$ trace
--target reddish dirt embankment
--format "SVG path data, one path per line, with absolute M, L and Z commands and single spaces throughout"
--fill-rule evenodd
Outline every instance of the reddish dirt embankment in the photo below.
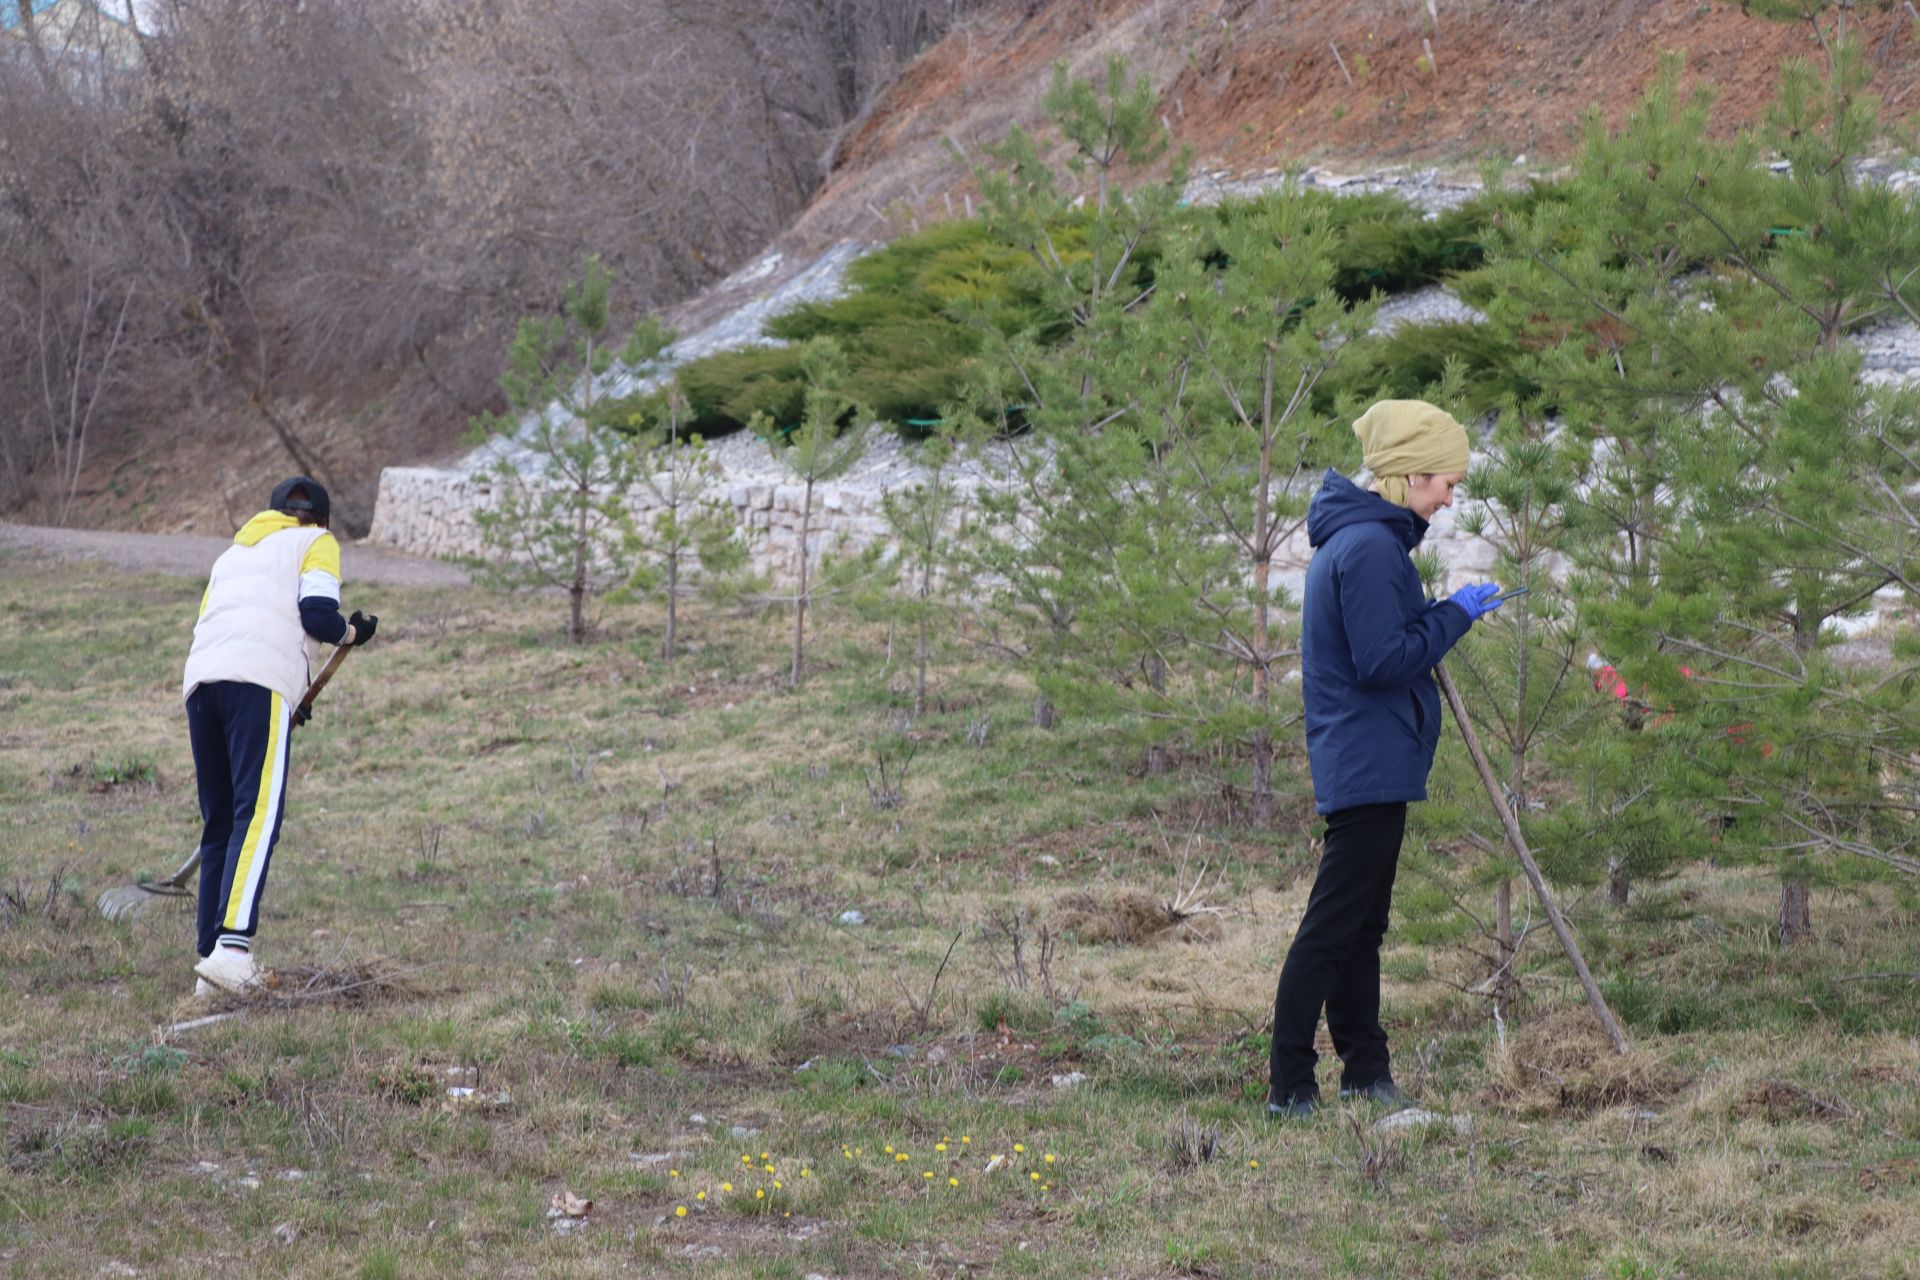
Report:
M 841 147 L 834 171 L 790 238 L 796 248 L 847 235 L 879 238 L 906 223 L 964 209 L 969 186 L 952 148 L 974 149 L 1034 120 L 1051 64 L 1063 59 L 1079 74 L 1093 73 L 1109 53 L 1123 53 L 1158 86 L 1164 117 L 1203 166 L 1256 170 L 1309 159 L 1353 167 L 1399 163 L 1448 164 L 1497 153 L 1542 167 L 1570 154 L 1589 109 L 1615 121 L 1642 97 L 1665 52 L 1682 53 L 1690 75 L 1720 86 L 1715 127 L 1729 132 L 1762 114 L 1790 58 L 1823 56 L 1812 26 L 1746 17 L 1737 4 L 1686 0 L 1402 0 L 1013 0 L 966 23 L 919 58 Z M 1920 16 L 1896 6 L 1863 6 L 1850 20 L 1876 69 L 1875 87 L 1894 116 L 1920 111 Z

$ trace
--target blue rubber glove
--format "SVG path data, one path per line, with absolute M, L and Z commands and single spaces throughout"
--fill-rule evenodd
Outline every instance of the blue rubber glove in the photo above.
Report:
M 1458 606 L 1464 610 L 1472 621 L 1476 622 L 1485 615 L 1500 607 L 1503 602 L 1498 599 L 1502 589 L 1497 583 L 1476 583 L 1462 587 L 1450 596 L 1448 602 Z

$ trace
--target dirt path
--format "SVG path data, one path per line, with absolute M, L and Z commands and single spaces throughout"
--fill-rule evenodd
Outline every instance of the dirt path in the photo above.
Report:
M 176 534 L 153 534 L 16 525 L 0 522 L 0 550 L 18 550 L 31 556 L 100 561 L 124 569 L 190 577 L 205 577 L 215 560 L 230 543 L 229 538 Z M 354 543 L 343 544 L 343 574 L 348 584 L 363 583 L 417 587 L 464 586 L 470 582 L 466 571 L 448 563 Z

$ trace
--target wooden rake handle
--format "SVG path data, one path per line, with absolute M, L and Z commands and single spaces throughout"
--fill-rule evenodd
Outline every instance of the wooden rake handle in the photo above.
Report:
M 1491 801 L 1501 821 L 1509 843 L 1514 850 L 1554 932 L 1573 967 L 1598 1022 L 1619 1055 L 1629 1054 L 1630 1046 L 1590 972 L 1571 929 L 1559 909 L 1530 850 L 1467 715 L 1466 707 L 1443 661 L 1435 666 L 1435 673 Z

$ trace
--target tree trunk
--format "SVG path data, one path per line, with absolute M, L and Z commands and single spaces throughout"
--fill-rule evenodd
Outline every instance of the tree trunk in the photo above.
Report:
M 1795 945 L 1811 940 L 1810 902 L 1810 886 L 1804 879 L 1790 878 L 1782 881 L 1778 918 L 1779 940 L 1782 945 Z
M 927 678 L 929 655 L 929 628 L 926 610 L 931 591 L 931 548 L 927 560 L 923 563 L 920 593 L 921 608 L 918 623 L 918 644 L 914 710 L 915 718 L 925 715 Z
M 801 679 L 804 648 L 804 621 L 808 598 L 809 559 L 808 548 L 813 481 L 810 475 L 804 485 L 803 506 L 798 548 L 798 585 L 795 600 L 795 612 L 790 679 L 790 688 L 797 688 Z
M 1252 694 L 1258 725 L 1252 737 L 1252 796 L 1255 821 L 1264 825 L 1272 820 L 1271 744 L 1265 721 L 1270 705 L 1268 648 L 1270 631 L 1271 522 L 1273 354 L 1269 351 L 1264 361 L 1259 459 L 1253 544 L 1254 608 Z
M 584 637 L 584 600 L 586 588 L 588 547 L 587 523 L 591 494 L 590 486 L 584 477 L 578 485 L 575 537 L 572 572 L 569 588 L 570 607 L 568 637 L 569 643 L 580 644 Z
M 1630 898 L 1630 876 L 1623 858 L 1616 855 L 1609 858 L 1608 865 L 1607 893 L 1609 902 L 1614 906 L 1623 907 L 1627 906 Z
M 1509 1015 L 1514 977 L 1513 970 L 1516 948 L 1512 922 L 1512 886 L 1510 880 L 1502 879 L 1496 887 L 1496 939 L 1499 964 L 1492 993 L 1496 1012 L 1503 1018 Z
M 663 659 L 672 662 L 676 652 L 677 626 L 677 589 L 680 552 L 677 547 L 668 552 L 666 587 L 667 619 L 663 641 Z

